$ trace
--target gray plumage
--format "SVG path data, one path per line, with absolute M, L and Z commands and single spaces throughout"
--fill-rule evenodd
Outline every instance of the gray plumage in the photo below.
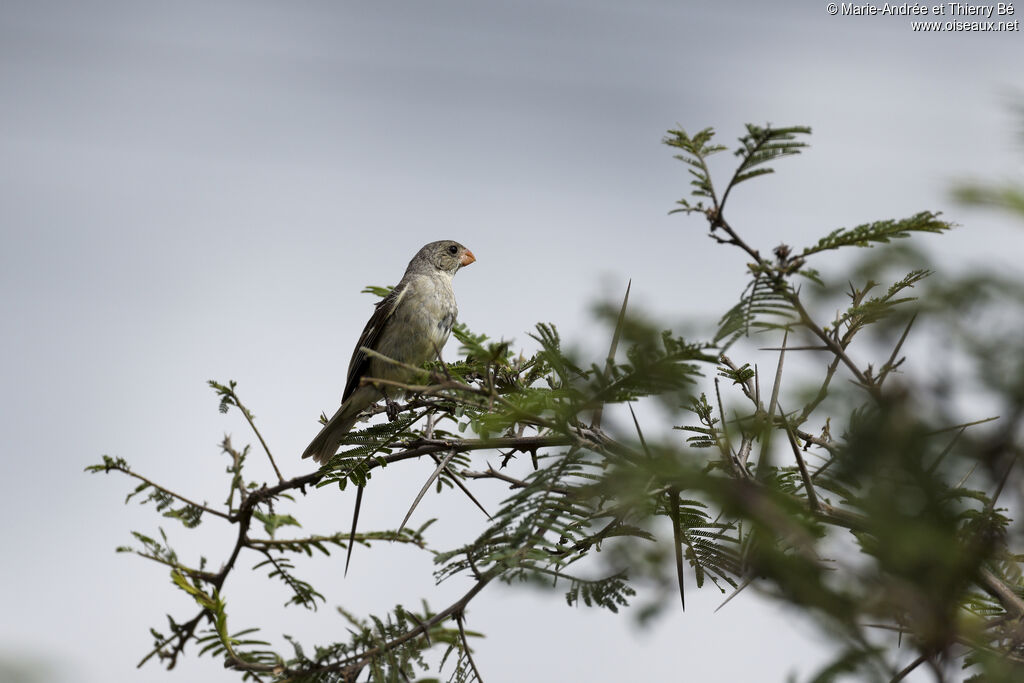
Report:
M 434 358 L 447 341 L 457 316 L 457 307 L 452 285 L 452 277 L 462 267 L 475 261 L 475 255 L 456 241 L 444 240 L 430 243 L 421 248 L 410 262 L 401 280 L 389 294 L 378 303 L 357 344 L 350 362 L 347 381 L 340 408 L 304 451 L 302 458 L 312 457 L 320 464 L 327 462 L 335 453 L 364 410 L 383 397 L 381 390 L 371 385 L 360 385 L 364 376 L 406 383 L 415 374 L 409 370 L 367 354 L 365 348 L 405 364 L 417 367 Z M 389 391 L 390 396 L 398 395 L 398 391 Z

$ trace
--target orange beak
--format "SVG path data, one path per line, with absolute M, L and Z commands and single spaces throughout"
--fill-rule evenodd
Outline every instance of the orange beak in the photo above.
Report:
M 474 255 L 471 251 L 467 249 L 462 256 L 460 260 L 461 267 L 467 266 L 475 261 L 476 259 Z

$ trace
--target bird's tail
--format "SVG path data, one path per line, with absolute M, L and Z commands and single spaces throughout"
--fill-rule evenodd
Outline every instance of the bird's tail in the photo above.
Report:
M 302 458 L 312 457 L 318 464 L 323 465 L 336 453 L 344 438 L 355 424 L 362 409 L 367 406 L 357 406 L 352 400 L 344 402 L 338 410 L 307 447 L 303 453 Z

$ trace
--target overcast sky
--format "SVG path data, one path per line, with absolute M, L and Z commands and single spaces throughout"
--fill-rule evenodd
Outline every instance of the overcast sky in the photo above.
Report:
M 731 222 L 761 248 L 812 242 L 835 227 L 933 209 L 965 227 L 927 243 L 951 269 L 986 260 L 1014 268 L 1024 242 L 994 217 L 953 206 L 947 188 L 959 177 L 1021 178 L 1022 164 L 1010 102 L 1022 86 L 1022 33 L 914 33 L 907 17 L 831 17 L 820 2 L 723 2 L 696 7 L 678 0 L 519 0 L 515 2 L 51 2 L 3 0 L 0 4 L 0 428 L 5 486 L 0 501 L 0 662 L 42 662 L 46 681 L 236 681 L 214 660 L 189 657 L 171 674 L 154 664 L 134 669 L 166 613 L 190 617 L 191 606 L 156 564 L 114 553 L 134 529 L 153 533 L 160 520 L 150 510 L 122 505 L 129 481 L 81 473 L 104 453 L 125 457 L 138 470 L 211 503 L 224 499 L 226 481 L 216 445 L 225 432 L 249 439 L 237 415 L 220 416 L 206 379 L 236 379 L 289 477 L 310 471 L 296 456 L 316 432 L 315 417 L 337 407 L 351 350 L 372 305 L 362 286 L 395 284 L 414 251 L 432 239 L 457 238 L 479 258 L 455 280 L 461 319 L 477 330 L 521 341 L 537 321 L 555 321 L 566 338 L 585 344 L 597 328 L 588 310 L 600 298 L 618 296 L 631 277 L 635 305 L 673 321 L 713 316 L 730 304 L 742 285 L 743 257 L 709 241 L 699 220 L 667 215 L 689 178 L 660 141 L 667 128 L 714 126 L 731 145 L 745 122 L 812 125 L 811 150 L 734 194 Z M 631 617 L 566 607 L 560 595 L 500 589 L 473 601 L 468 624 L 488 634 L 475 657 L 487 680 L 651 680 L 684 667 L 688 681 L 781 680 L 794 671 L 805 677 L 830 654 L 813 627 L 751 592 L 714 615 L 718 594 L 689 595 L 686 615 L 672 611 L 646 631 L 635 630 Z M 238 628 L 261 622 L 272 639 L 286 632 L 324 643 L 343 637 L 335 603 L 362 614 L 426 597 L 439 608 L 463 587 L 432 584 L 429 559 L 386 548 L 356 551 L 352 572 L 341 579 L 342 557 L 316 564 L 305 575 L 340 589 L 314 618 L 293 610 L 273 624 L 260 617 L 286 600 L 278 586 L 234 576 L 226 596 Z M 367 493 L 366 526 L 389 527 L 433 466 L 394 471 Z M 297 513 L 310 533 L 347 527 L 349 499 L 325 489 L 305 500 Z M 464 500 L 428 501 L 416 517 L 446 517 L 473 515 Z M 166 523 L 184 556 L 196 557 L 190 534 Z M 217 530 L 209 521 L 202 551 L 219 563 Z

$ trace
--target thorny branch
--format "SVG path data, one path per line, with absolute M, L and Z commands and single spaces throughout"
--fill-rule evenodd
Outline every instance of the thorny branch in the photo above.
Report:
M 239 479 L 233 485 L 240 495 L 239 509 L 225 512 L 193 501 L 157 484 L 124 466 L 111 462 L 106 470 L 122 472 L 184 502 L 238 526 L 235 541 L 227 559 L 218 572 L 204 572 L 177 562 L 138 552 L 141 556 L 173 568 L 209 585 L 211 594 L 221 592 L 243 549 L 251 549 L 276 562 L 269 551 L 275 548 L 327 541 L 340 545 L 346 542 L 343 534 L 292 539 L 262 539 L 249 537 L 255 510 L 290 491 L 301 491 L 320 482 L 324 474 L 322 470 L 280 481 L 276 485 L 247 490 Z M 371 458 L 360 463 L 364 471 L 403 461 L 447 451 L 453 453 L 498 449 L 514 452 L 531 452 L 548 447 L 569 445 L 585 439 L 580 434 L 565 436 L 555 434 L 512 437 L 456 439 L 417 438 L 407 441 L 401 451 Z M 460 600 L 409 633 L 349 661 L 303 673 L 342 671 L 356 674 L 375 656 L 408 640 L 457 614 L 461 616 L 466 605 L 494 576 L 490 574 L 478 578 L 477 584 Z M 195 638 L 196 630 L 203 621 L 213 619 L 210 610 L 204 607 L 191 619 L 178 625 L 171 636 L 158 643 L 139 663 L 140 667 L 156 654 L 172 669 L 188 643 Z M 235 668 L 252 672 L 297 673 L 283 670 L 277 665 L 265 665 L 238 658 L 229 648 L 226 655 Z M 414 536 L 384 532 L 357 535 L 356 541 L 384 540 L 411 542 L 422 546 L 422 541 Z M 510 479 L 488 465 L 487 473 L 470 473 L 471 478 Z M 438 386 L 408 387 L 427 396 L 442 389 Z M 445 380 L 444 388 L 472 388 L 461 383 Z M 423 403 L 414 398 L 401 408 L 411 411 Z M 594 430 L 587 430 L 591 438 L 600 438 Z M 237 402 L 237 397 L 232 388 L 231 398 Z M 256 429 L 247 413 L 245 419 Z
M 797 315 L 798 323 L 816 339 L 811 346 L 787 346 L 789 331 L 798 324 L 786 325 L 769 405 L 762 404 L 760 376 L 756 370 L 737 381 L 754 413 L 728 421 L 716 377 L 715 386 L 721 429 L 710 419 L 704 423 L 721 455 L 731 500 L 741 519 L 757 520 L 774 540 L 821 563 L 814 554 L 815 540 L 804 519 L 868 535 L 873 531 L 869 517 L 828 502 L 828 477 L 821 476 L 846 446 L 832 439 L 827 422 L 819 437 L 800 428 L 827 396 L 838 366 L 844 366 L 875 403 L 881 402 L 883 381 L 903 363 L 899 356 L 914 321 L 912 317 L 876 377 L 870 364 L 863 370 L 847 352 L 859 327 L 849 323 L 845 331 L 818 323 L 787 279 L 803 262 L 784 245 L 773 250 L 778 260 L 771 262 L 745 240 L 722 215 L 727 197 L 740 176 L 738 171 L 719 201 L 710 183 L 707 192 L 714 206 L 703 209 L 713 240 L 738 247 L 755 261 L 748 266 L 757 278 L 769 278 Z M 641 448 L 602 430 L 604 399 L 583 407 L 594 412 L 589 428 L 577 419 L 562 422 L 523 409 L 496 389 L 496 374 L 489 372 L 479 380 L 460 380 L 442 360 L 440 372 L 429 373 L 407 365 L 431 382 L 425 386 L 369 377 L 363 382 L 400 389 L 412 396 L 397 412 L 422 410 L 432 414 L 455 406 L 505 410 L 519 425 L 498 438 L 433 438 L 433 434 L 396 443 L 400 450 L 358 458 L 340 455 L 322 470 L 287 479 L 281 475 L 268 446 L 233 388 L 217 385 L 225 396 L 237 405 L 265 451 L 278 479 L 276 485 L 246 488 L 239 475 L 243 457 L 225 440 L 224 450 L 232 455 L 235 474 L 226 512 L 188 499 L 116 463 L 108 463 L 105 471 L 120 471 L 171 498 L 238 526 L 233 547 L 218 572 L 203 571 L 180 564 L 174 556 L 137 551 L 137 555 L 175 569 L 219 595 L 244 548 L 262 555 L 284 574 L 271 551 L 302 545 L 351 543 L 378 540 L 407 542 L 426 547 L 417 532 L 381 532 L 348 536 L 338 534 L 287 539 L 250 537 L 250 528 L 261 506 L 272 512 L 272 505 L 281 496 L 332 481 L 344 484 L 379 467 L 429 455 L 437 467 L 410 509 L 406 520 L 434 479 L 444 473 L 475 501 L 462 480 L 494 479 L 519 492 L 532 484 L 491 466 L 478 470 L 460 469 L 451 464 L 455 455 L 494 450 L 509 458 L 517 452 L 530 453 L 536 468 L 538 450 L 563 447 L 601 454 L 606 465 L 643 466 L 655 460 L 633 413 Z M 470 552 L 464 553 L 475 582 L 451 605 L 424 619 L 410 615 L 415 626 L 376 644 L 332 662 L 290 669 L 281 661 L 253 661 L 240 656 L 224 641 L 227 665 L 240 671 L 288 678 L 331 673 L 352 682 L 376 659 L 422 636 L 429 643 L 432 629 L 454 619 L 461 644 L 473 674 L 481 678 L 467 641 L 464 625 L 466 607 L 474 597 L 509 568 L 499 562 L 480 572 Z M 816 394 L 795 413 L 786 413 L 779 399 L 785 352 L 799 350 L 823 351 L 832 355 Z M 650 474 L 640 497 L 666 504 L 672 523 L 680 599 L 683 595 L 683 548 L 696 567 L 695 551 L 682 520 L 679 483 Z M 611 521 L 573 542 L 563 539 L 558 548 L 542 548 L 553 557 L 569 556 L 617 534 L 627 524 L 632 504 L 602 501 L 580 519 L 597 528 L 596 520 L 611 517 Z M 1017 590 L 988 566 L 980 566 L 968 580 L 994 599 L 1006 613 L 999 618 L 1017 623 L 1024 618 L 1024 602 Z M 776 428 L 785 433 L 802 485 L 782 495 L 766 481 L 771 469 L 769 439 Z M 172 668 L 203 620 L 214 621 L 212 609 L 203 607 L 191 620 L 172 626 L 172 635 L 158 643 L 139 665 L 156 655 Z M 594 368 L 610 380 L 628 298 L 628 289 L 604 369 Z M 826 452 L 825 463 L 811 473 L 803 456 L 813 445 Z M 571 497 L 576 489 L 549 482 L 543 495 Z M 757 461 L 759 478 L 751 477 L 747 465 L 756 440 L 763 446 Z M 927 652 L 895 675 L 897 681 L 925 661 L 939 669 Z M 741 370 L 724 354 L 717 361 L 737 378 Z M 529 529 L 533 537 L 542 539 L 547 531 L 544 519 Z M 985 512 L 990 513 L 1010 471 L 1011 462 Z M 739 446 L 735 449 L 728 430 L 733 423 L 740 426 Z M 1012 659 L 1018 655 L 1010 648 L 998 653 Z M 758 579 L 750 574 L 740 589 Z M 971 642 L 970 646 L 987 650 L 987 644 Z M 536 569 L 541 574 L 561 575 L 548 569 Z M 403 365 L 366 349 L 386 362 Z M 237 510 L 233 506 L 235 491 L 240 495 Z M 949 428 L 962 430 L 978 421 Z M 527 425 L 538 433 L 525 436 Z

